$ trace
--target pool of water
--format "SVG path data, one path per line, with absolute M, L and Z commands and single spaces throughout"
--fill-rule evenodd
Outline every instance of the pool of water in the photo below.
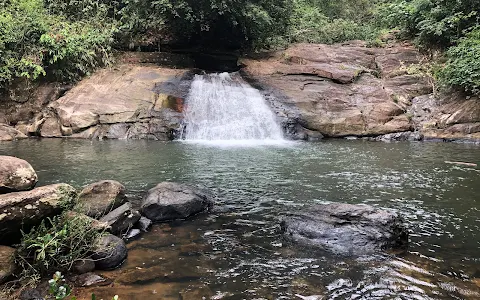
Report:
M 115 281 L 111 286 L 76 291 L 85 300 L 92 291 L 105 300 L 117 293 L 123 299 L 280 299 L 480 299 L 480 169 L 448 164 L 444 161 L 480 162 L 480 146 L 466 144 L 420 143 L 378 143 L 359 141 L 333 140 L 317 143 L 298 143 L 253 147 L 222 147 L 179 142 L 42 140 L 27 140 L 0 144 L 0 154 L 18 156 L 30 162 L 39 174 L 39 185 L 65 182 L 77 187 L 102 179 L 115 179 L 126 185 L 131 201 L 138 206 L 145 191 L 162 181 L 176 181 L 206 186 L 217 194 L 216 209 L 210 214 L 197 216 L 193 220 L 155 225 L 150 232 L 129 243 L 129 258 L 121 269 L 102 273 Z M 365 203 L 399 212 L 405 219 L 411 232 L 409 253 L 397 256 L 385 254 L 352 258 L 339 257 L 328 253 L 310 250 L 285 242 L 279 231 L 278 220 L 284 214 L 316 203 L 335 202 Z

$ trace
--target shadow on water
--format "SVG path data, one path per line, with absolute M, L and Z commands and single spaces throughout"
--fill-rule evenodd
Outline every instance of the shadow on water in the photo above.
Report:
M 268 147 L 226 148 L 176 142 L 117 141 L 29 140 L 0 144 L 0 154 L 15 155 L 30 161 L 38 173 L 41 185 L 59 182 L 66 182 L 78 187 L 97 180 L 114 179 L 126 184 L 133 203 L 139 205 L 143 192 L 164 180 L 193 183 L 211 188 L 218 196 L 217 206 L 212 214 L 199 216 L 189 221 L 155 225 L 152 231 L 129 243 L 129 258 L 121 269 L 104 274 L 116 280 L 112 286 L 79 291 L 84 298 L 92 291 L 105 300 L 117 293 L 125 299 L 263 299 L 480 299 L 480 270 L 479 169 L 444 164 L 446 160 L 480 162 L 480 148 L 476 145 L 420 143 L 376 143 L 334 140 L 315 144 L 299 143 L 285 147 Z M 407 254 L 400 256 L 381 254 L 375 256 L 348 258 L 311 250 L 287 243 L 279 233 L 278 220 L 283 213 L 317 203 L 336 201 L 369 204 L 397 211 L 403 216 L 411 230 L 411 246 Z

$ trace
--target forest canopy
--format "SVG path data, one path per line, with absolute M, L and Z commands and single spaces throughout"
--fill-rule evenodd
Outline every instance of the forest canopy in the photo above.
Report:
M 380 36 L 388 32 L 395 32 L 399 38 L 412 40 L 418 47 L 427 52 L 444 51 L 448 60 L 443 71 L 438 73 L 438 78 L 447 84 L 462 88 L 471 93 L 479 93 L 479 39 L 480 1 L 474 0 L 239 0 L 1 0 L 0 5 L 0 86 L 7 86 L 17 79 L 34 80 L 38 78 L 61 81 L 74 81 L 88 74 L 96 68 L 110 63 L 112 49 L 154 51 L 166 48 L 188 48 L 197 50 L 250 51 L 283 47 L 295 42 L 334 43 L 357 39 L 366 40 L 373 45 L 381 46 Z

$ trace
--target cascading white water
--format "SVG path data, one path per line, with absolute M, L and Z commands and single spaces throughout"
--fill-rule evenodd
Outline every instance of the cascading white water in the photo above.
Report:
M 261 144 L 276 143 L 284 141 L 282 129 L 276 121 L 274 113 L 269 108 L 260 92 L 250 86 L 236 73 L 220 73 L 222 74 L 195 75 L 187 100 L 187 106 L 185 110 L 185 119 L 186 127 L 183 133 L 183 139 L 188 141 L 207 142 L 217 142 L 229 144 Z

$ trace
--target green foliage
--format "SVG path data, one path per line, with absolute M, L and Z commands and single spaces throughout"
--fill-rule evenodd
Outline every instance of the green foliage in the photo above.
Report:
M 376 35 L 377 29 L 368 21 L 371 17 L 371 12 L 374 6 L 372 1 L 357 0 L 353 1 L 340 0 L 338 1 L 316 0 L 294 0 L 294 9 L 291 18 L 289 32 L 289 41 L 294 42 L 327 43 L 334 43 L 357 39 L 366 40 Z
M 67 217 L 62 215 L 51 219 L 44 220 L 40 225 L 33 229 L 27 234 L 23 233 L 21 242 L 18 247 L 16 262 L 23 270 L 21 276 L 24 280 L 37 279 L 42 275 L 50 273 L 54 270 L 69 270 L 76 261 L 87 258 L 91 253 L 94 242 L 101 234 L 91 226 L 91 220 L 80 217 Z
M 451 86 L 463 89 L 469 93 L 480 95 L 480 27 L 476 27 L 463 38 L 459 41 L 458 45 L 450 48 L 447 52 L 448 60 L 443 68 L 439 70 L 437 74 L 440 82 L 447 86 Z
M 426 48 L 430 48 L 443 49 L 453 44 L 459 39 L 464 36 L 465 30 L 468 30 L 479 23 L 480 1 L 476 0 L 457 0 L 453 1 L 441 0 L 398 0 L 390 1 L 384 0 L 377 12 L 377 20 L 381 25 L 389 27 L 396 27 L 402 30 L 407 38 L 414 38 L 419 46 Z
M 116 31 L 115 27 L 107 23 L 100 26 L 91 20 L 70 22 L 63 16 L 49 14 L 42 0 L 13 0 L 0 4 L 0 87 L 6 87 L 15 80 L 21 79 L 26 80 L 34 80 L 45 75 L 59 81 L 74 81 L 87 74 L 97 67 L 110 63 L 111 59 L 110 53 L 110 46 L 113 41 L 113 36 Z

